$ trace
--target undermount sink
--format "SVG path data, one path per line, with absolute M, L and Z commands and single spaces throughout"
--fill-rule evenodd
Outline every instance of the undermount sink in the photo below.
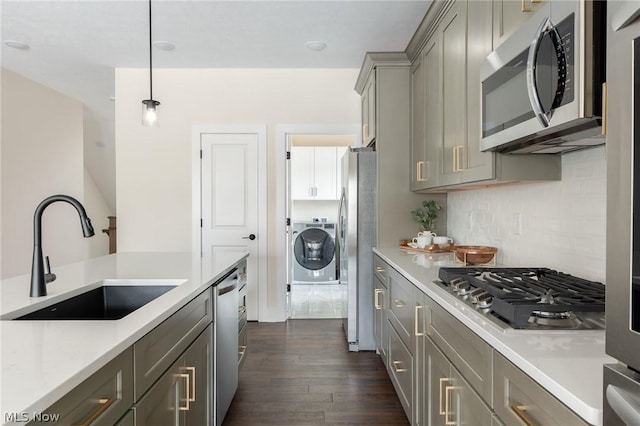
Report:
M 124 317 L 183 283 L 186 280 L 103 280 L 98 287 L 18 317 L 14 320 L 117 320 Z

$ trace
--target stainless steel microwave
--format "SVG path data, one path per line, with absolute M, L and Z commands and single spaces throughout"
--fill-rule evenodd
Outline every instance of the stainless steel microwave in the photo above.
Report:
M 482 129 L 481 150 L 508 153 L 561 153 L 604 143 L 601 130 L 603 83 L 605 79 L 606 1 L 548 0 L 543 7 L 487 57 L 480 68 Z

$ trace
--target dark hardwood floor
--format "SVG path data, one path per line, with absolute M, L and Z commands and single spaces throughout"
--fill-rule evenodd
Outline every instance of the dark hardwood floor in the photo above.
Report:
M 248 327 L 248 349 L 245 363 L 240 372 L 239 387 L 224 422 L 223 426 L 280 425 L 408 425 L 407 419 L 380 357 L 373 352 L 349 352 L 340 320 L 304 320 L 290 320 L 285 323 L 263 323 L 249 322 Z

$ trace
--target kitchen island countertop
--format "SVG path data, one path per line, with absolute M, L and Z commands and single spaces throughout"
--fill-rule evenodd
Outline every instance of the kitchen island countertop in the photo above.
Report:
M 437 254 L 433 255 L 402 250 L 397 247 L 374 248 L 374 252 L 406 278 L 490 345 L 562 402 L 588 422 L 595 425 L 602 425 L 602 406 L 603 364 L 616 362 L 605 353 L 605 330 L 531 330 L 503 329 L 486 319 L 483 315 L 432 282 L 437 279 L 440 266 L 463 266 L 454 262 L 452 253 Z
M 29 298 L 30 275 L 17 276 L 0 281 L 0 338 L 0 414 L 4 425 L 13 413 L 40 413 L 67 393 L 214 283 L 247 255 L 230 251 L 209 263 L 190 253 L 120 253 L 53 268 L 58 280 L 47 285 L 48 296 Z M 82 292 L 104 279 L 139 279 L 180 280 L 182 284 L 119 320 L 87 321 L 15 321 L 7 320 Z

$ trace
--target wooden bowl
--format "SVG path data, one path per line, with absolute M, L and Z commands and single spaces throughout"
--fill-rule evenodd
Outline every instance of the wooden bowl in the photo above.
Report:
M 459 245 L 454 248 L 455 255 L 459 261 L 469 265 L 485 264 L 492 261 L 498 250 L 496 247 L 486 246 Z

